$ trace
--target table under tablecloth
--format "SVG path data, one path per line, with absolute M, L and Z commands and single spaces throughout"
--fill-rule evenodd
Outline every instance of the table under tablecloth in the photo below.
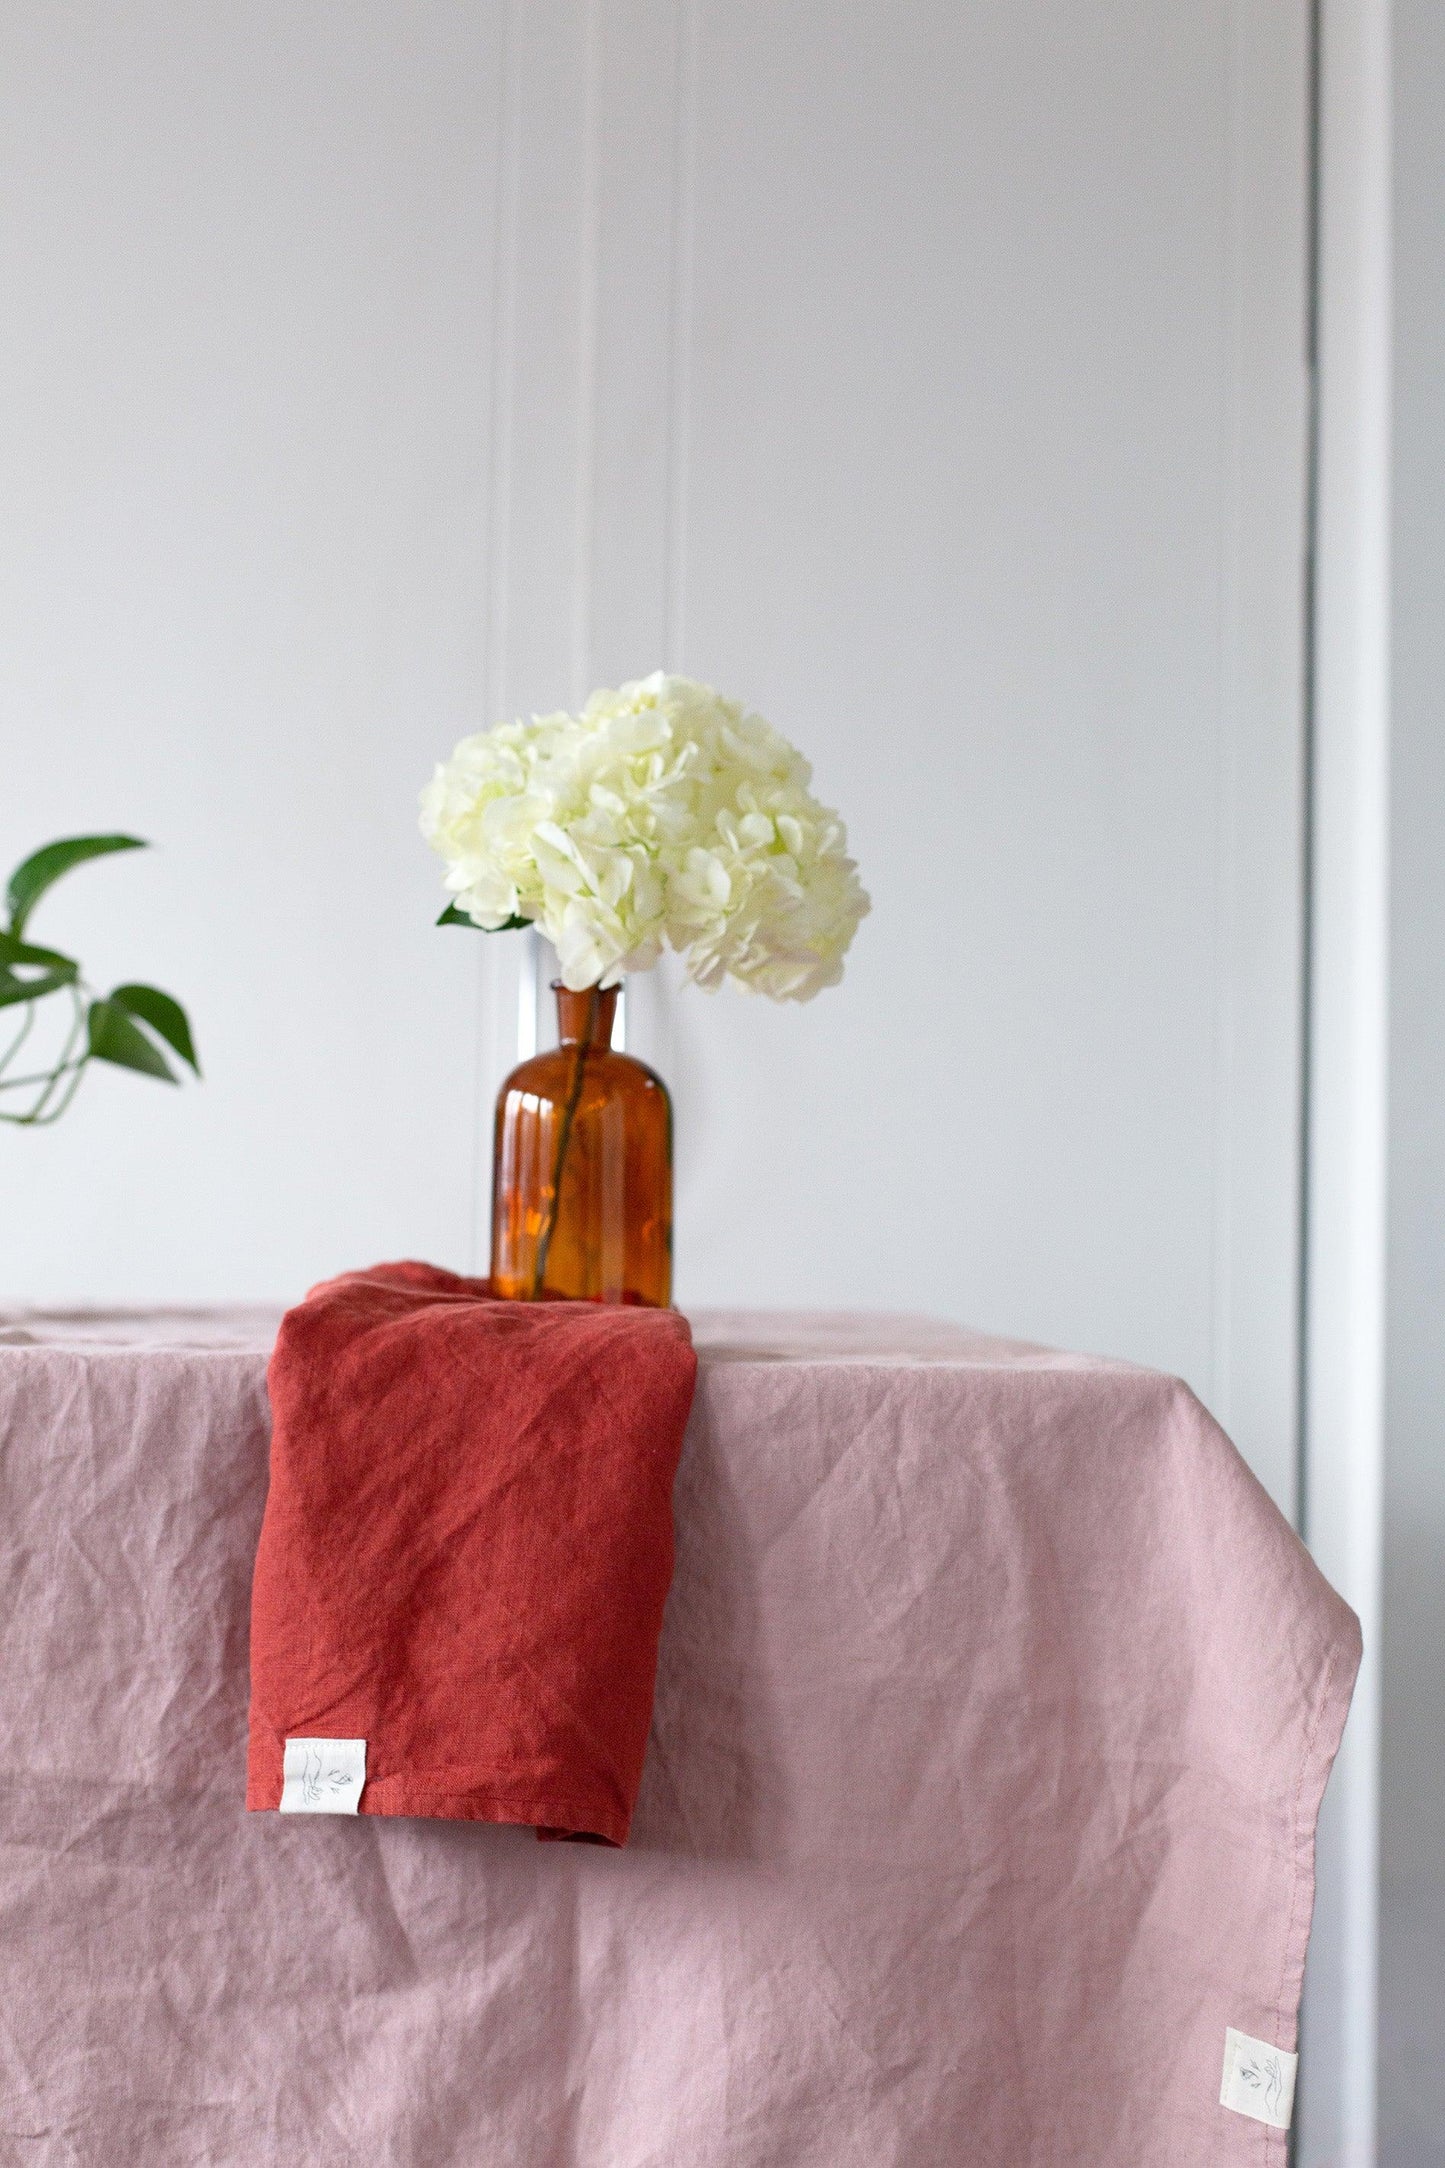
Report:
M 515 2168 L 1065 2168 L 1211 2168 L 1285 2160 L 1284 2134 L 1218 2105 L 1225 2027 L 1292 2049 L 1312 1898 L 1314 1821 L 1358 1661 L 1358 1628 L 1218 1428 L 1182 1384 L 1139 1368 L 1006 1344 L 917 1320 L 719 1315 L 695 1319 L 701 1376 L 676 1491 L 677 1551 L 642 1798 L 627 1851 L 537 1845 L 525 1830 L 441 1822 L 244 1814 L 248 1593 L 267 1474 L 266 1364 L 274 1312 L 0 1317 L 0 2163 Z

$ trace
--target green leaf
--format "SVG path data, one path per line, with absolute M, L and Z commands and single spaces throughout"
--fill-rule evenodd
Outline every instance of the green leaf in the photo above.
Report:
M 93 1057 L 174 1083 L 176 1079 L 164 1057 L 132 1020 L 124 1008 L 112 1000 L 97 999 L 91 1003 L 88 1015 L 89 1054 Z
M 496 928 L 483 928 L 453 902 L 448 905 L 436 922 L 437 926 L 456 925 L 486 932 L 501 932 L 528 928 L 534 921 L 519 915 L 513 915 Z
M 20 936 L 31 911 L 42 894 L 65 873 L 85 861 L 111 853 L 147 847 L 142 839 L 117 834 L 84 836 L 55 841 L 34 853 L 17 867 L 10 877 L 7 896 L 11 933 Z
M 0 930 L 0 1008 L 39 999 L 77 981 L 79 968 L 75 962 L 59 952 L 25 943 Z M 20 977 L 17 966 L 33 973 L 30 977 Z
M 0 930 L 0 963 L 42 964 L 54 968 L 66 967 L 71 977 L 78 975 L 78 965 L 60 952 L 18 939 L 13 934 Z
M 127 984 L 114 989 L 108 999 L 144 1022 L 188 1064 L 197 1076 L 201 1074 L 186 1013 L 179 1003 L 161 990 L 142 984 Z
M 53 976 L 22 979 L 0 967 L 0 1009 L 42 999 L 60 990 L 66 981 Z

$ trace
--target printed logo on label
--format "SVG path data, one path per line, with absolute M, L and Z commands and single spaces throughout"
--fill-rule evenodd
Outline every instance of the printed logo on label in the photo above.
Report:
M 1231 2028 L 1226 2028 L 1221 2106 L 1277 2129 L 1286 2130 L 1290 2127 L 1299 2056 Z
M 365 1779 L 366 1740 L 360 1739 L 289 1738 L 284 1743 L 283 1784 L 280 1811 L 284 1813 L 324 1813 L 357 1814 Z

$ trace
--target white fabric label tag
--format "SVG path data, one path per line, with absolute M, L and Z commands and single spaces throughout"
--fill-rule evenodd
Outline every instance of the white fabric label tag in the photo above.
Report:
M 289 1738 L 284 1741 L 283 1788 L 279 1811 L 286 1813 L 356 1814 L 365 1780 L 366 1743 L 364 1739 Z
M 1290 2127 L 1299 2056 L 1231 2028 L 1226 2027 L 1221 2106 L 1282 2131 Z

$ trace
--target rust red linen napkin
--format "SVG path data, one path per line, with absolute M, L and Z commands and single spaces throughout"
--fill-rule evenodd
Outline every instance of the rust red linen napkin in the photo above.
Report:
M 267 1374 L 273 1419 L 269 1488 L 253 1581 L 248 1808 L 277 1809 L 302 1741 L 364 1743 L 364 1775 L 344 1811 L 534 1824 L 540 1833 L 625 1843 L 638 1788 L 651 1715 L 659 1631 L 673 1565 L 672 1488 L 695 1383 L 696 1359 L 687 1322 L 675 1312 L 574 1303 L 509 1303 L 491 1298 L 486 1283 L 403 1262 L 323 1283 L 285 1316 Z

